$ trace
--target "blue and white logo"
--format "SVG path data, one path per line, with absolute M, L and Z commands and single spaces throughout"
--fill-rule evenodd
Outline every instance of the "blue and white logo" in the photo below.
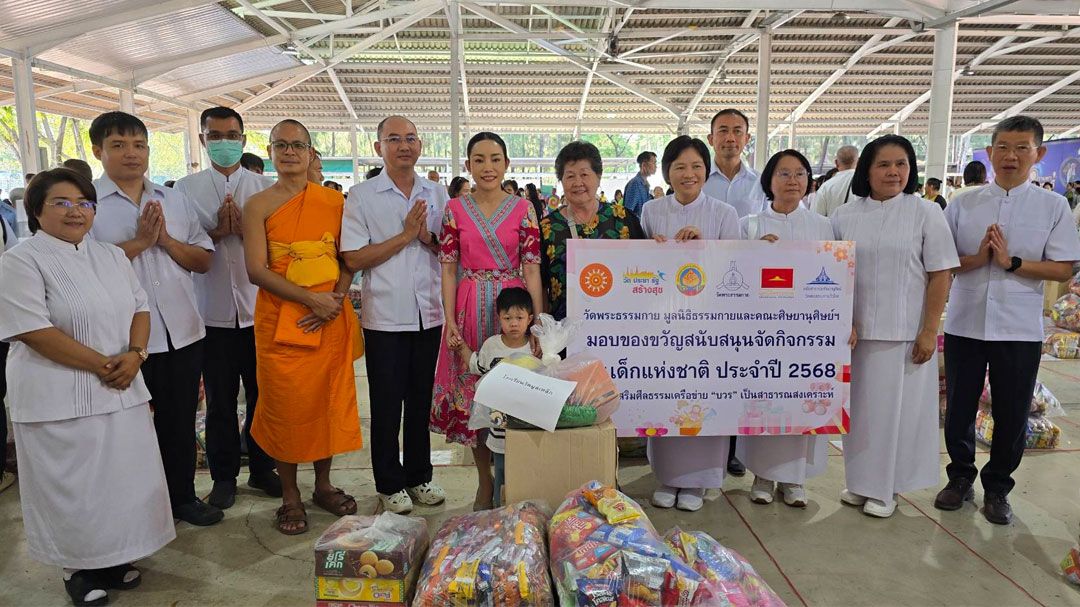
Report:
M 820 273 L 813 281 L 807 283 L 808 285 L 823 286 L 839 286 L 829 276 L 823 266 Z

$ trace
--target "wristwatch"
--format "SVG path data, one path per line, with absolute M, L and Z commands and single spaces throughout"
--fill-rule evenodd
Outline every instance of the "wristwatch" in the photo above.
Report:
M 1011 259 L 1011 266 L 1005 271 L 1010 273 L 1014 272 L 1021 267 L 1022 263 L 1022 259 L 1014 255 Z
M 141 359 L 144 363 L 148 360 L 149 354 L 145 348 L 134 346 L 129 347 L 129 352 L 135 352 Z

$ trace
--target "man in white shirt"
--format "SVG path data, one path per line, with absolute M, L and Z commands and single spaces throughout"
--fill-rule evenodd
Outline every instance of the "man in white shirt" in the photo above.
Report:
M 143 359 L 142 374 L 151 394 L 155 428 L 162 457 L 174 517 L 201 526 L 216 524 L 224 517 L 221 510 L 196 498 L 194 487 L 195 465 L 195 423 L 205 330 L 196 302 L 192 274 L 209 271 L 213 242 L 199 224 L 194 205 L 183 193 L 150 182 L 145 177 L 149 159 L 148 132 L 142 120 L 124 112 L 109 112 L 96 117 L 89 130 L 94 155 L 103 165 L 104 175 L 94 182 L 99 201 L 91 235 L 94 239 L 120 246 L 131 261 L 147 295 L 151 316 L 151 333 L 147 349 L 139 352 Z
M 859 149 L 851 145 L 846 145 L 838 148 L 834 162 L 837 172 L 820 187 L 815 198 L 815 210 L 820 214 L 827 217 L 837 208 L 850 200 L 851 196 L 851 184 L 859 154 Z
M 445 492 L 433 482 L 428 428 L 434 378 L 444 318 L 441 300 L 441 268 L 438 258 L 438 234 L 448 196 L 445 188 L 418 175 L 414 169 L 423 147 L 414 124 L 405 117 L 391 116 L 378 125 L 375 151 L 383 158 L 385 167 L 380 175 L 351 187 L 343 216 L 341 249 L 349 272 L 362 271 L 362 311 L 371 406 L 371 452 L 375 485 L 385 510 L 398 513 L 410 512 L 414 501 L 430 506 L 445 501 Z M 399 460 L 398 434 L 401 427 L 404 402 L 403 463 Z
M 241 212 L 248 198 L 272 185 L 274 180 L 243 169 L 240 163 L 246 141 L 241 115 L 229 108 L 215 107 L 202 111 L 200 142 L 208 153 L 212 167 L 177 180 L 174 189 L 186 195 L 194 207 L 200 224 L 214 242 L 215 250 L 208 273 L 194 276 L 195 289 L 206 332 L 203 350 L 202 372 L 206 395 L 206 455 L 214 485 L 207 501 L 213 506 L 226 510 L 234 504 L 236 492 L 236 481 L 241 465 L 241 437 L 236 417 L 240 382 L 244 384 L 246 411 L 243 433 L 248 450 L 249 485 L 273 497 L 282 497 L 281 482 L 274 470 L 274 462 L 249 434 L 258 397 L 254 328 L 254 309 L 258 288 L 251 284 L 247 276 L 242 239 Z
M 957 196 L 963 193 L 983 186 L 987 184 L 987 175 L 986 166 L 980 161 L 974 160 L 965 165 L 963 173 L 963 178 L 964 186 L 953 191 L 949 197 L 950 201 L 956 199 Z
M 742 155 L 750 140 L 750 132 L 749 121 L 745 114 L 736 109 L 728 108 L 717 112 L 712 119 L 710 133 L 707 138 L 714 151 L 714 162 L 703 190 L 709 196 L 727 203 L 735 208 L 740 218 L 761 212 L 765 206 L 765 196 L 761 186 L 759 174 L 743 162 Z
M 957 510 L 974 497 L 973 483 L 979 471 L 975 465 L 974 422 L 988 367 L 991 388 L 994 432 L 989 461 L 980 471 L 985 492 L 983 514 L 990 523 L 1008 524 L 1013 517 L 1007 496 L 1016 483 L 1010 476 L 1019 467 L 1024 451 L 1027 420 L 1041 357 L 1043 280 L 1067 281 L 1071 275 L 1073 262 L 1080 259 L 1080 240 L 1063 196 L 1029 183 L 1030 169 L 1046 155 L 1041 123 L 1023 114 L 999 122 L 987 149 L 995 174 L 994 183 L 958 196 L 945 210 L 961 261 L 950 293 L 945 326 L 946 399 L 945 440 L 951 462 L 947 465 L 948 483 L 938 494 L 934 505 L 941 510 Z

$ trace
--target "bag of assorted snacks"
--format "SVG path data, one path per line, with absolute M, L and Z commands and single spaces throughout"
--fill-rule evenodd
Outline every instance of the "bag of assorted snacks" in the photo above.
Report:
M 1073 331 L 1080 331 L 1080 295 L 1070 293 L 1063 296 L 1056 301 L 1051 308 L 1051 317 L 1055 325 L 1061 328 Z
M 409 602 L 428 543 L 427 526 L 424 519 L 403 516 L 391 513 L 384 513 L 377 516 L 344 516 L 334 523 L 320 536 L 315 545 L 315 566 L 317 599 L 357 602 L 373 601 L 405 604 Z
M 665 540 L 675 553 L 704 577 L 707 583 L 712 585 L 717 598 L 714 604 L 721 605 L 764 607 L 783 607 L 783 602 L 745 559 L 737 553 L 728 549 L 704 532 L 684 532 L 676 526 L 665 534 Z
M 1042 350 L 1044 354 L 1050 355 L 1060 359 L 1073 359 L 1080 358 L 1080 333 L 1073 332 L 1050 325 L 1045 328 L 1045 336 Z
M 414 604 L 426 607 L 516 607 L 553 605 L 545 539 L 545 522 L 548 514 L 534 503 L 523 502 L 502 508 L 457 516 L 447 520 L 436 534 L 423 568 Z
M 551 552 L 551 567 L 561 605 L 585 607 L 683 607 L 724 604 L 716 598 L 702 576 L 678 557 L 660 537 L 638 504 L 617 490 L 594 481 L 570 495 L 549 523 L 549 540 Z

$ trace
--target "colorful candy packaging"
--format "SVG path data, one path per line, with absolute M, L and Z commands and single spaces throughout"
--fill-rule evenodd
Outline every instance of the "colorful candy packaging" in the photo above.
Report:
M 1042 350 L 1044 354 L 1050 355 L 1060 359 L 1071 359 L 1080 358 L 1080 334 L 1053 326 L 1045 326 L 1045 336 Z
M 1060 564 L 1061 569 L 1067 581 L 1075 585 L 1080 585 L 1080 546 L 1074 546 L 1069 551 Z
M 548 534 L 551 553 L 551 567 L 561 605 L 565 607 L 688 607 L 726 604 L 712 595 L 712 589 L 701 575 L 680 559 L 660 537 L 639 505 L 616 489 L 594 481 L 570 495 L 550 521 Z
M 1051 317 L 1055 325 L 1061 328 L 1073 331 L 1080 331 L 1080 295 L 1073 293 L 1068 293 L 1056 301 L 1051 308 Z
M 554 605 L 545 542 L 545 522 L 548 514 L 533 503 L 523 502 L 503 508 L 461 515 L 448 519 L 436 534 L 421 573 L 421 577 L 414 604 L 426 607 L 517 607 Z
M 726 548 L 705 532 L 685 532 L 676 527 L 665 533 L 665 541 L 678 556 L 693 567 L 714 589 L 713 593 L 717 598 L 714 603 L 720 605 L 728 604 L 738 607 L 783 607 L 784 603 L 771 589 L 746 560 L 737 553 Z

